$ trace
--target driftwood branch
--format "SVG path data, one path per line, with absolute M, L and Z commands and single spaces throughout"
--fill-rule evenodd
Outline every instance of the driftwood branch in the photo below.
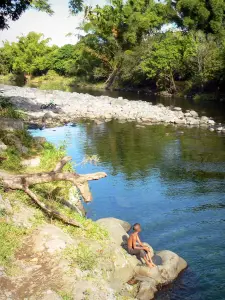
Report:
M 81 194 L 85 202 L 89 202 L 93 199 L 88 185 L 88 181 L 101 179 L 107 176 L 106 173 L 102 172 L 90 174 L 80 175 L 76 173 L 66 172 L 62 172 L 63 167 L 72 159 L 66 156 L 58 163 L 53 171 L 40 173 L 28 174 L 14 175 L 8 174 L 4 172 L 0 172 L 0 176 L 3 181 L 3 185 L 5 189 L 10 189 L 17 190 L 15 189 L 23 190 L 26 194 L 30 196 L 35 203 L 50 216 L 51 216 L 60 220 L 67 224 L 75 226 L 82 227 L 78 222 L 69 219 L 64 215 L 57 211 L 51 208 L 47 205 L 40 201 L 36 195 L 28 188 L 36 184 L 46 183 L 54 181 L 69 181 L 73 183 L 77 187 Z

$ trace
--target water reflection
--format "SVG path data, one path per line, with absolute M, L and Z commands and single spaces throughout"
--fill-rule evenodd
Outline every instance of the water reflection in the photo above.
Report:
M 85 150 L 88 155 L 97 154 L 103 162 L 110 164 L 113 169 L 113 175 L 117 174 L 121 172 L 125 175 L 127 180 L 135 180 L 138 178 L 144 178 L 149 176 L 153 168 L 160 168 L 161 177 L 172 181 L 176 180 L 180 181 L 190 179 L 194 180 L 221 179 L 225 179 L 225 137 L 219 137 L 214 133 L 196 128 L 188 129 L 183 128 L 183 135 L 177 136 L 178 129 L 172 126 L 149 126 L 145 128 L 137 128 L 134 123 L 120 124 L 116 122 L 105 123 L 100 126 L 91 124 L 87 125 L 86 132 L 88 138 L 84 146 Z

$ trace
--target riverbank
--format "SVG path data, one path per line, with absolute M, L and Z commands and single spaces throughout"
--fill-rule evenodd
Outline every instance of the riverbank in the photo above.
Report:
M 215 131 L 225 133 L 225 127 L 221 124 L 217 124 L 212 118 L 205 116 L 199 116 L 197 112 L 193 110 L 182 111 L 181 107 L 167 107 L 161 104 L 153 105 L 149 102 L 145 102 L 140 100 L 136 101 L 130 101 L 120 97 L 116 99 L 105 96 L 101 96 L 97 97 L 86 94 L 65 92 L 56 90 L 47 91 L 34 88 L 24 88 L 13 86 L 0 85 L 1 93 L 2 96 L 10 97 L 11 101 L 16 107 L 25 111 L 31 124 L 36 124 L 40 126 L 44 123 L 50 126 L 54 126 L 70 122 L 74 122 L 79 119 L 89 119 L 94 120 L 99 123 L 105 121 L 109 121 L 113 119 L 117 119 L 121 122 L 136 122 L 138 126 L 145 126 L 153 124 L 171 124 L 183 126 L 196 126 Z M 47 105 L 52 101 L 57 107 L 53 109 L 41 109 L 41 105 Z
M 60 168 L 59 162 L 66 154 L 64 147 L 56 148 L 50 144 L 43 138 L 31 137 L 24 126 L 22 112 L 11 119 L 13 107 L 3 103 L 1 109 L 4 113 L 0 118 L 1 127 L 0 138 L 0 176 L 2 183 L 0 190 L 0 240 L 1 244 L 0 255 L 0 298 L 23 299 L 59 300 L 108 299 L 114 300 L 123 299 L 134 299 L 147 300 L 152 299 L 161 286 L 166 285 L 172 281 L 187 267 L 187 262 L 173 252 L 166 250 L 155 253 L 150 245 L 151 254 L 158 267 L 150 269 L 135 257 L 128 254 L 126 250 L 127 232 L 132 226 L 127 222 L 112 218 L 101 219 L 96 222 L 87 219 L 79 214 L 75 208 L 78 196 L 76 192 L 70 192 L 73 187 L 69 182 L 41 182 L 42 175 L 54 169 L 54 177 Z M 5 183 L 13 181 L 9 178 L 15 178 L 15 174 L 21 174 L 25 177 L 39 173 L 38 183 L 31 187 L 32 194 L 25 193 L 30 188 L 10 187 L 15 189 L 8 194 Z M 72 166 L 68 161 L 61 174 L 73 174 Z M 86 185 L 84 191 L 81 185 L 78 185 L 82 196 L 90 193 Z M 31 199 L 33 192 L 39 200 L 39 205 L 35 205 Z M 57 217 L 63 215 L 70 220 L 70 225 Z M 72 226 L 72 221 L 78 222 L 76 226 Z M 48 213 L 54 210 L 57 214 Z

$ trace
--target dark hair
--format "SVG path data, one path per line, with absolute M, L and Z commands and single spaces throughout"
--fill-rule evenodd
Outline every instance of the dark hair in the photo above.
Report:
M 136 230 L 136 227 L 141 225 L 139 223 L 135 223 L 133 226 L 133 230 Z

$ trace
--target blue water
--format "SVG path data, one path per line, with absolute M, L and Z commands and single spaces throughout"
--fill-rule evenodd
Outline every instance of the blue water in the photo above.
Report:
M 90 183 L 93 198 L 93 202 L 86 206 L 89 218 L 96 219 L 106 217 L 116 217 L 132 223 L 139 222 L 143 226 L 142 239 L 150 243 L 155 250 L 168 249 L 177 253 L 187 261 L 189 266 L 175 282 L 158 293 L 155 299 L 160 300 L 220 300 L 225 299 L 225 158 L 225 137 L 208 131 L 197 129 L 179 129 L 167 126 L 153 126 L 137 129 L 133 123 L 121 124 L 114 122 L 99 125 L 84 123 L 52 129 L 36 130 L 31 131 L 34 136 L 44 136 L 49 141 L 57 145 L 66 140 L 68 154 L 72 157 L 74 162 L 78 163 L 82 161 L 85 155 L 98 155 L 100 161 L 97 165 L 89 164 L 76 166 L 76 172 L 81 173 L 104 171 L 108 174 L 107 178 Z

